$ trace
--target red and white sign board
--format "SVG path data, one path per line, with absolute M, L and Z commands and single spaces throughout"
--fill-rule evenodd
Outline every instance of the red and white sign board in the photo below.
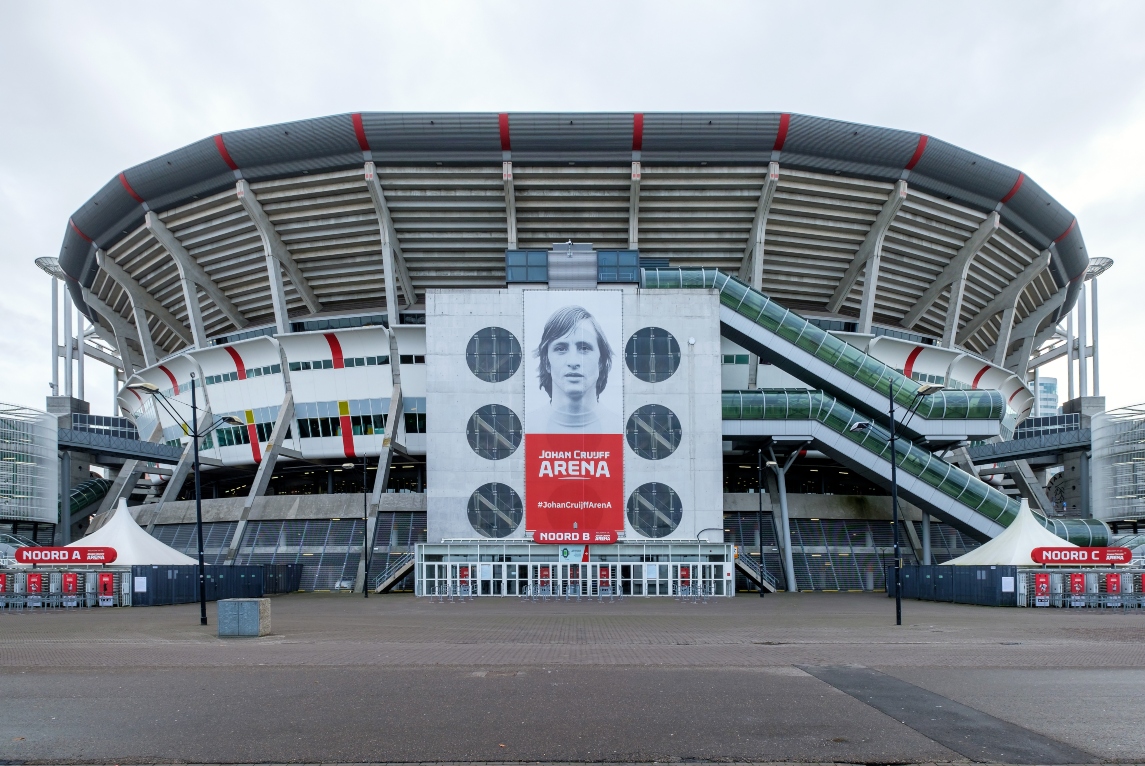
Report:
M 15 556 L 17 563 L 26 564 L 55 564 L 60 565 L 83 564 L 106 564 L 114 562 L 117 557 L 116 549 L 109 547 L 21 547 L 16 549 Z
M 1081 607 L 1085 605 L 1086 576 L 1084 573 L 1070 573 L 1070 582 L 1071 606 L 1077 607 Z
M 43 590 L 43 575 L 37 572 L 35 573 L 30 573 L 27 575 L 26 586 L 27 593 L 32 594 L 40 594 Z
M 552 543 L 601 544 L 615 542 L 617 531 L 624 529 L 623 426 L 622 294 L 618 291 L 549 290 L 524 292 L 525 341 L 527 358 L 536 361 L 526 371 L 525 420 L 525 524 L 536 542 Z
M 1053 565 L 1107 565 L 1130 564 L 1132 559 L 1132 553 L 1130 549 L 1121 547 L 1040 547 L 1034 549 L 1030 554 L 1035 563 Z
M 1040 607 L 1046 607 L 1050 606 L 1050 574 L 1041 572 L 1035 574 L 1035 606 Z

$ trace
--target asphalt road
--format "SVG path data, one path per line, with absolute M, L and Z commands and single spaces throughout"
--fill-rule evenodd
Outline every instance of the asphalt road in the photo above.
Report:
M 806 594 L 701 604 L 631 599 L 619 604 L 533 604 L 507 600 L 442 605 L 400 596 L 359 601 L 342 596 L 298 595 L 273 599 L 274 635 L 262 639 L 220 640 L 198 627 L 194 607 L 104 610 L 72 614 L 0 615 L 0 761 L 117 763 L 422 762 L 672 762 L 687 761 L 904 763 L 982 760 L 1018 763 L 1054 763 L 1145 760 L 1145 694 L 1144 615 L 1084 615 L 908 603 L 908 624 L 894 629 L 885 597 Z

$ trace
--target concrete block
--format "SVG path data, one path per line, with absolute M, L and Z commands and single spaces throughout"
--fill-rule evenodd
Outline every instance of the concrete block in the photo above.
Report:
M 271 631 L 271 613 L 270 598 L 240 598 L 221 600 L 217 602 L 218 637 L 244 637 L 269 635 Z

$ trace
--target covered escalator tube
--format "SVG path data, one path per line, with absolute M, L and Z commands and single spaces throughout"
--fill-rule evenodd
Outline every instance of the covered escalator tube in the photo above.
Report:
M 890 456 L 889 433 L 875 421 L 870 428 L 851 430 L 856 423 L 873 421 L 825 392 L 802 389 L 763 389 L 758 390 L 723 392 L 722 402 L 723 420 L 810 421 L 828 429 L 858 446 L 872 457 L 885 462 Z M 916 478 L 970 511 L 1006 528 L 1018 516 L 1019 502 L 964 471 L 899 436 L 895 441 L 895 459 L 898 470 Z M 1109 529 L 1103 522 L 1092 519 L 1051 519 L 1035 513 L 1035 517 L 1045 528 L 1064 539 L 1081 546 L 1103 546 L 1109 543 Z M 937 516 L 946 516 L 944 508 L 923 508 Z M 863 466 L 850 466 L 861 471 Z
M 765 330 L 794 345 L 811 356 L 879 395 L 885 404 L 893 384 L 896 404 L 903 408 L 914 407 L 916 416 L 927 420 L 968 420 L 1001 421 L 1007 411 L 1002 394 L 994 390 L 944 390 L 925 397 L 918 397 L 921 384 L 813 324 L 740 281 L 714 269 L 661 268 L 643 270 L 642 285 L 647 288 L 707 288 L 718 290 L 721 304 Z M 770 360 L 781 368 L 801 379 L 806 378 L 792 360 L 776 357 Z

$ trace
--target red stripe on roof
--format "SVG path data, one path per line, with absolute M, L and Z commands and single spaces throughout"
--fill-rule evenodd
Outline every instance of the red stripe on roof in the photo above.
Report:
M 138 203 L 143 204 L 144 200 L 140 195 L 136 193 L 126 178 L 125 173 L 121 172 L 118 176 L 120 183 L 130 196 Z
M 904 375 L 909 378 L 912 374 L 914 365 L 918 357 L 923 350 L 923 346 L 917 346 L 911 351 L 906 360 L 904 367 Z
M 344 361 L 343 352 L 338 339 L 334 333 L 324 333 L 324 336 L 328 343 L 333 357 L 333 369 L 344 369 Z
M 1064 232 L 1052 241 L 1056 244 L 1060 242 L 1070 234 L 1075 227 L 1077 222 L 1075 217 L 1070 224 Z
M 69 224 L 72 229 L 86 242 L 90 243 L 93 241 L 92 238 L 87 235 L 75 224 L 73 220 L 69 219 Z
M 370 151 L 370 148 L 366 134 L 365 134 L 363 121 L 360 113 L 353 113 L 351 116 L 355 134 L 360 148 L 363 152 Z
M 1018 177 L 1011 189 L 1007 193 L 1000 201 L 1003 204 L 1007 203 L 1013 198 L 1023 185 L 1025 178 L 1024 172 L 1020 172 Z
M 172 385 L 173 394 L 177 396 L 180 393 L 178 384 L 176 378 L 170 370 L 161 364 L 159 368 L 168 378 Z
M 920 134 L 916 148 L 914 153 L 905 167 L 904 170 L 912 170 L 921 159 L 926 149 L 928 142 L 928 136 L 924 134 Z
M 985 373 L 991 369 L 991 365 L 986 365 L 976 374 L 973 380 L 972 384 L 972 388 L 977 389 L 978 385 Z
M 510 151 L 510 141 L 509 118 L 508 113 L 500 113 L 498 117 L 499 125 L 500 141 L 502 151 Z
M 217 150 L 220 156 L 227 165 L 232 171 L 237 171 L 239 168 L 230 155 L 225 144 L 222 134 L 216 134 L 214 137 L 214 142 Z
M 225 349 L 235 363 L 238 380 L 245 380 L 246 378 L 245 365 L 238 351 L 233 348 L 228 346 Z
M 788 133 L 790 121 L 791 113 L 782 113 L 780 120 L 779 127 L 774 146 L 772 151 L 782 151 Z
M 262 462 L 262 456 L 258 436 L 257 425 L 253 423 L 248 423 L 246 427 L 254 461 L 257 464 Z
M 633 118 L 633 126 L 632 151 L 642 151 L 642 145 L 644 122 L 644 117 L 643 113 L 634 113 Z

